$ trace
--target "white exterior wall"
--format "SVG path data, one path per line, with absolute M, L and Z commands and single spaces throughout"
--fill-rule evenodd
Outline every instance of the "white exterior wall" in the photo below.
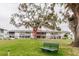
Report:
M 60 35 L 62 40 L 63 36 L 64 38 L 64 33 L 62 33 Z
M 15 33 L 15 38 L 19 38 L 20 33 L 16 32 Z
M 48 31 L 46 34 L 46 38 L 51 38 L 51 35 Z
M 4 33 L 1 33 L 0 31 L 0 38 L 3 39 L 4 37 Z
M 8 38 L 9 34 L 8 36 L 8 31 L 3 29 L 3 34 L 0 29 L 0 37 L 1 39 Z
M 30 37 L 33 38 L 34 38 L 32 32 Z
M 8 32 L 6 29 L 4 32 L 4 37 L 7 38 L 9 37 Z

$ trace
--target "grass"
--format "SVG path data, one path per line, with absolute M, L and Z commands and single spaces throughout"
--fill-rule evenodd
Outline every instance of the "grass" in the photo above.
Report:
M 73 41 L 66 39 L 68 40 L 62 39 L 55 39 L 49 40 L 45 39 L 47 40 L 43 39 L 44 40 L 40 39 L 18 39 L 14 40 L 0 40 L 0 56 L 7 56 L 8 54 L 8 50 L 10 50 L 10 56 L 66 56 L 79 55 L 79 50 L 78 52 L 79 48 L 71 47 L 69 44 Z M 44 46 L 43 45 L 43 42 L 54 42 L 59 43 L 60 46 L 59 51 L 58 53 L 53 53 L 49 52 L 49 53 L 41 51 L 40 47 Z M 75 52 L 75 50 L 76 50 L 76 51 Z

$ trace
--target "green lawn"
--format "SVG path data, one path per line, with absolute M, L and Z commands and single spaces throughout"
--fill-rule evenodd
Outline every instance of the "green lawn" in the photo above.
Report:
M 0 40 L 0 56 L 7 56 L 8 54 L 8 50 L 10 50 L 10 56 L 53 56 L 53 55 L 57 56 L 58 54 L 58 56 L 71 55 L 79 55 L 79 53 L 76 54 L 77 51 L 78 53 L 78 48 L 71 47 L 69 44 L 71 43 L 71 40 L 66 39 L 68 40 L 62 39 L 64 40 L 60 39 L 56 39 L 48 40 L 43 39 L 45 40 L 39 39 L 17 39 L 15 40 Z M 42 47 L 43 43 L 44 42 L 55 42 L 59 43 L 60 46 L 59 51 L 58 53 L 51 53 L 47 52 L 49 53 L 41 51 L 40 47 Z M 76 53 L 75 51 L 76 48 Z

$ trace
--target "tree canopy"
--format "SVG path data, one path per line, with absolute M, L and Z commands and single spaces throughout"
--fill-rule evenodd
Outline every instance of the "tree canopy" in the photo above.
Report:
M 34 3 L 24 3 L 20 4 L 18 8 L 19 12 L 20 13 L 14 13 L 11 17 L 11 21 L 9 22 L 17 27 L 19 27 L 23 25 L 24 27 L 25 25 L 25 28 L 29 27 L 33 27 L 31 28 L 36 27 L 38 28 L 44 26 L 51 29 L 57 29 L 55 28 L 61 29 L 58 27 L 57 26 L 56 22 L 58 21 L 57 18 L 57 16 L 54 12 L 54 8 L 55 4 L 43 3 L 36 4 Z M 17 22 L 17 20 L 18 20 L 18 21 Z

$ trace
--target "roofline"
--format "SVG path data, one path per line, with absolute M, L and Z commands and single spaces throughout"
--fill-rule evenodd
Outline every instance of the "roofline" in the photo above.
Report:
M 32 32 L 32 30 L 9 30 L 9 32 Z M 44 30 L 46 31 L 42 30 L 40 31 L 36 31 L 39 32 L 58 32 L 65 33 L 63 32 L 67 33 L 71 33 L 67 31 L 48 31 Z
M 7 29 L 0 28 L 0 29 L 7 30 Z

